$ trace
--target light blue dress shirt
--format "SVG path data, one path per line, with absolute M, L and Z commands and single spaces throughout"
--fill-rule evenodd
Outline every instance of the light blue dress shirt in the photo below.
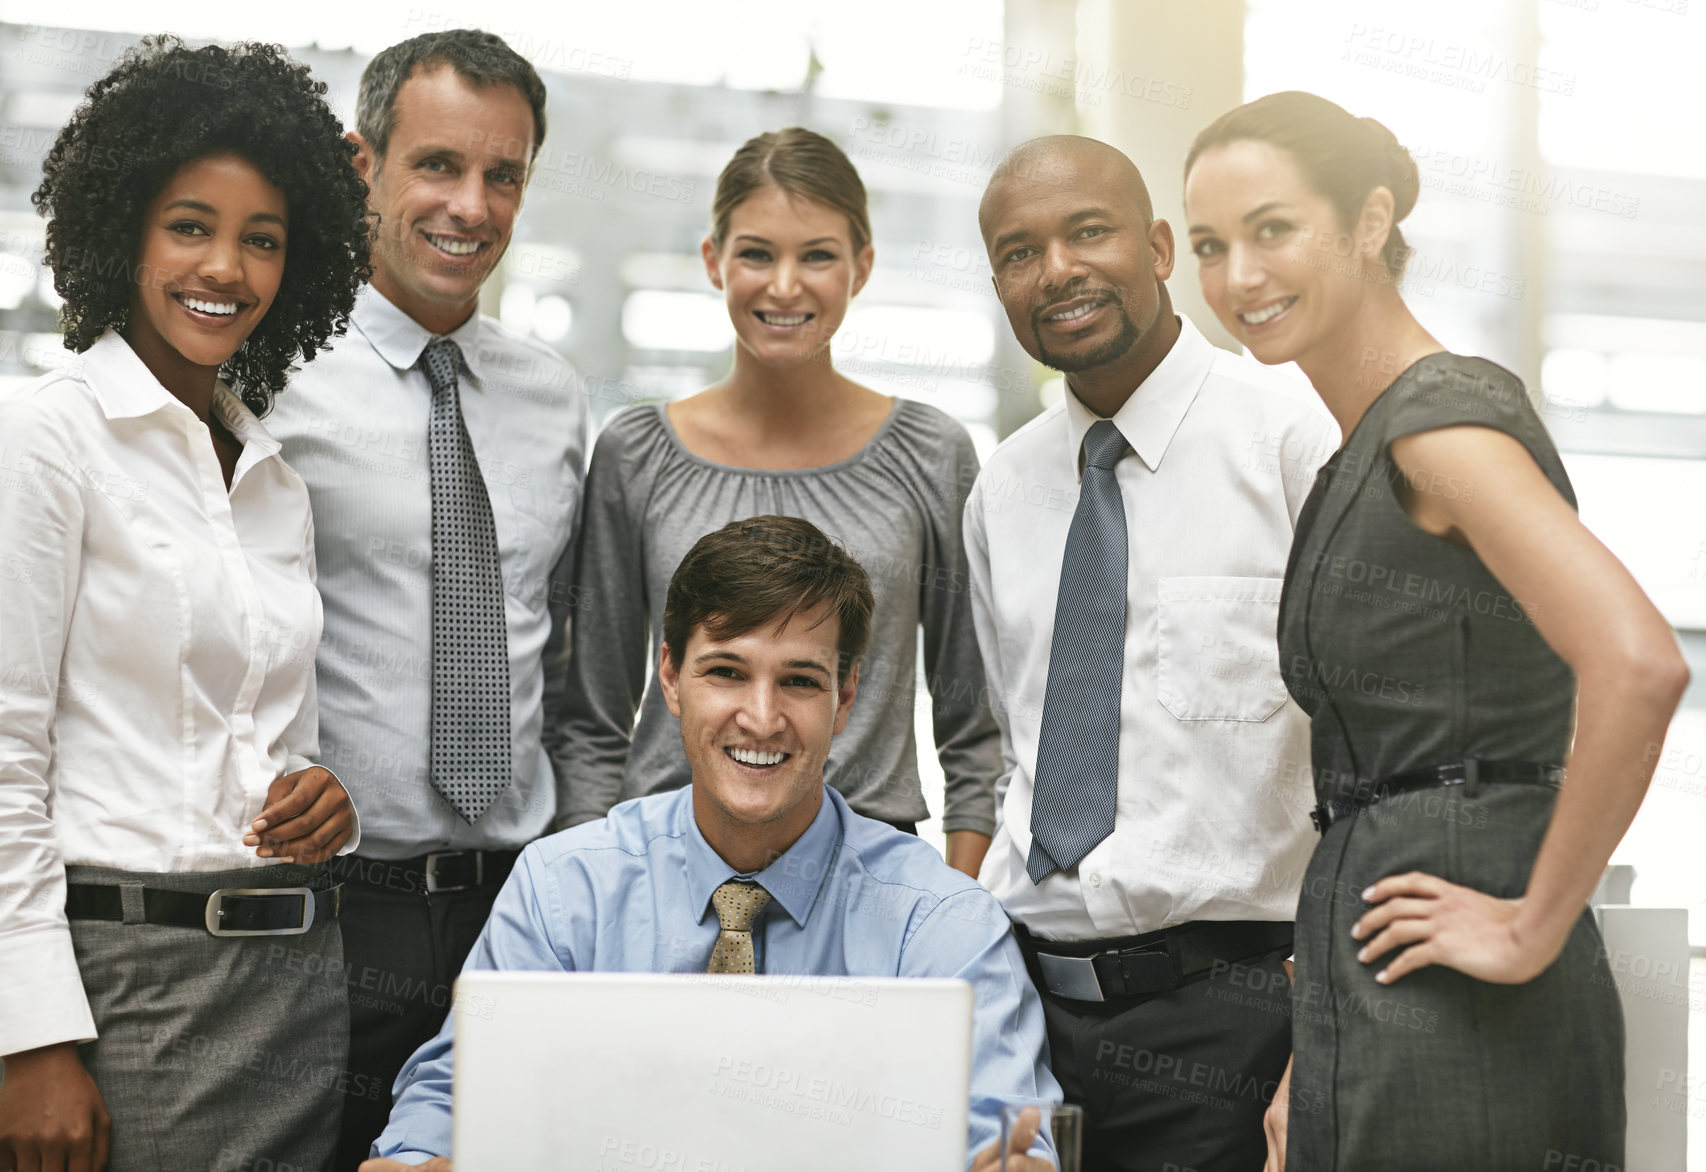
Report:
M 324 625 L 317 661 L 321 763 L 339 775 L 363 814 L 363 857 L 395 860 L 444 849 L 516 849 L 548 830 L 557 806 L 554 774 L 542 744 L 546 659 L 560 642 L 567 578 L 552 580 L 571 537 L 583 485 L 588 425 L 585 393 L 576 373 L 553 350 L 477 313 L 450 335 L 465 361 L 459 380 L 463 416 L 491 501 L 505 597 L 511 684 L 512 784 L 473 825 L 461 819 L 430 781 L 431 653 L 431 499 L 427 441 L 432 391 L 418 358 L 433 335 L 370 286 L 359 294 L 348 335 L 294 376 L 266 422 L 289 464 L 306 482 L 312 504 Z
M 974 1153 L 997 1139 L 1000 1107 L 1005 1102 L 1060 1101 L 1060 1090 L 1049 1069 L 1042 1007 L 1000 905 L 988 891 L 946 865 L 934 849 L 917 838 L 853 813 L 832 788 L 810 827 L 786 853 L 756 875 L 739 875 L 708 845 L 693 817 L 691 788 L 620 803 L 607 817 L 535 842 L 523 851 L 464 967 L 470 969 L 683 973 L 704 971 L 719 930 L 710 895 L 728 878 L 754 878 L 774 899 L 753 932 L 758 971 L 769 974 L 965 979 L 975 992 L 968 1151 Z M 450 1153 L 454 1012 L 437 1035 L 414 1054 L 397 1079 L 395 1107 L 374 1152 L 412 1164 Z

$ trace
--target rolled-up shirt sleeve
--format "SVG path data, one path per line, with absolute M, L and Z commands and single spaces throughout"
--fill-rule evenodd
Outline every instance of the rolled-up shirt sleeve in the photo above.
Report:
M 959 892 L 941 901 L 922 921 L 903 947 L 899 977 L 959 978 L 971 983 L 975 996 L 968 1138 L 968 1159 L 998 1139 L 1002 1106 L 1061 1101 L 1061 1090 L 1050 1070 L 1043 1010 L 1004 912 L 992 895 L 982 889 Z
M 50 815 L 49 773 L 54 753 L 53 729 L 67 627 L 76 596 L 84 515 L 80 488 L 69 459 L 70 444 L 57 423 L 27 400 L 0 403 L 0 431 L 5 451 L 17 456 L 0 469 L 0 1056 L 53 1044 L 93 1039 L 96 1031 L 78 969 L 65 913 L 66 887 L 64 869 Z

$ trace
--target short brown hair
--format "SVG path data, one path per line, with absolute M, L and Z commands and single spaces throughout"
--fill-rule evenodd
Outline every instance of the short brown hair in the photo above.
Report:
M 377 159 L 383 159 L 396 123 L 395 103 L 401 88 L 418 67 L 425 74 L 445 65 L 476 90 L 502 85 L 514 86 L 530 104 L 534 125 L 530 158 L 536 155 L 546 135 L 546 89 L 535 68 L 496 34 L 474 29 L 457 29 L 425 33 L 391 46 L 374 56 L 363 70 L 358 90 L 356 128 Z
M 662 627 L 673 667 L 679 671 L 691 632 L 701 625 L 712 638 L 737 637 L 770 623 L 780 628 L 796 615 L 826 603 L 839 617 L 837 684 L 841 684 L 866 650 L 874 601 L 867 573 L 849 553 L 809 522 L 797 517 L 762 515 L 731 523 L 699 539 L 677 567 L 667 591 Z
M 752 137 L 737 150 L 719 176 L 713 202 L 711 242 L 718 249 L 725 239 L 732 211 L 761 188 L 772 185 L 792 196 L 813 199 L 848 215 L 853 248 L 856 253 L 872 242 L 865 187 L 847 155 L 826 137 L 804 128 L 793 127 Z

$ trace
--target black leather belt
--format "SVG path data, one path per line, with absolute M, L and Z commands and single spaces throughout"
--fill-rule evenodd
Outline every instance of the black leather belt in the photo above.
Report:
M 1334 797 L 1316 806 L 1311 816 L 1317 830 L 1324 834 L 1331 825 L 1394 794 L 1430 788 L 1491 783 L 1536 785 L 1556 789 L 1561 785 L 1565 771 L 1561 766 L 1529 761 L 1501 760 L 1485 761 L 1471 758 L 1464 761 L 1406 771 L 1395 774 L 1365 787 L 1360 783 L 1353 793 Z
M 1041 986 L 1056 996 L 1074 1000 L 1095 1002 L 1169 992 L 1218 964 L 1235 963 L 1291 946 L 1294 926 L 1290 921 L 1196 921 L 1133 937 L 1097 942 L 1057 942 L 1037 939 L 1018 924 L 1014 931 L 1028 957 L 1033 961 Z
M 142 887 L 141 922 L 158 925 L 200 928 L 215 936 L 297 935 L 309 931 L 315 924 L 337 919 L 342 903 L 342 884 L 316 890 L 307 887 L 223 888 L 208 894 Z M 122 886 L 106 884 L 69 884 L 67 891 L 66 913 L 69 919 L 126 922 Z
M 331 862 L 331 871 L 345 881 L 408 893 L 444 894 L 487 885 L 501 885 L 507 878 L 521 852 L 517 850 L 448 850 L 400 860 L 376 860 L 353 855 Z

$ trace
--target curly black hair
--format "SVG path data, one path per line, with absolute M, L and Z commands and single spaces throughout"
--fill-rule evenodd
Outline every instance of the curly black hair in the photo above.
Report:
M 144 212 L 180 167 L 211 155 L 229 153 L 243 158 L 284 193 L 289 209 L 289 231 L 282 284 L 268 313 L 220 372 L 256 415 L 265 414 L 298 359 L 310 360 L 333 336 L 345 333 L 358 288 L 371 274 L 367 187 L 351 163 L 356 149 L 323 99 L 327 87 L 277 46 L 257 43 L 189 48 L 170 35 L 145 38 L 91 88 L 48 154 L 32 204 L 48 219 L 46 263 L 53 270 L 66 349 L 81 354 L 108 329 L 125 329 L 132 303 Z

